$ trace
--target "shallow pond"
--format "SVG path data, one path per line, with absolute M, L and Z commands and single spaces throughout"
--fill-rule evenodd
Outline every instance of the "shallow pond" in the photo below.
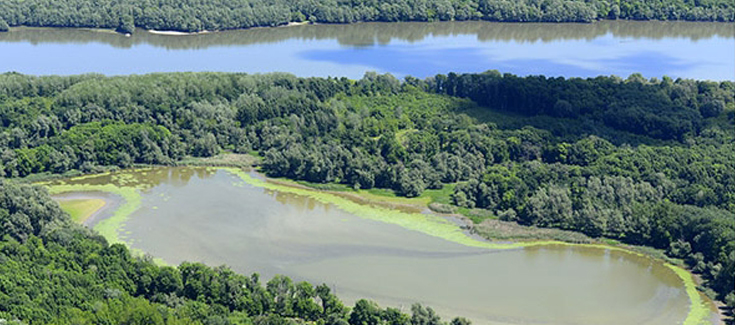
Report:
M 421 78 L 451 72 L 480 72 L 493 69 L 520 75 L 541 74 L 549 76 L 588 77 L 612 74 L 625 77 L 638 71 L 647 77 L 669 76 L 700 79 L 735 80 L 735 23 L 655 22 L 604 21 L 591 24 L 562 24 L 462 22 L 414 23 L 366 23 L 347 25 L 320 25 L 232 31 L 180 36 L 153 34 L 139 29 L 131 38 L 111 32 L 79 29 L 13 28 L 9 33 L 0 33 L 0 72 L 13 71 L 29 74 L 61 74 L 100 73 L 109 75 L 177 71 L 220 71 L 258 73 L 279 71 L 293 73 L 300 76 L 331 76 L 359 78 L 367 71 L 389 72 L 399 77 L 410 75 Z
M 348 305 L 361 296 L 407 311 L 414 301 L 434 307 L 442 316 L 460 315 L 470 318 L 477 324 L 679 324 L 687 317 L 689 301 L 680 278 L 667 267 L 651 259 L 619 251 L 575 246 L 545 246 L 503 250 L 469 247 L 383 222 L 360 218 L 332 205 L 326 205 L 307 197 L 269 190 L 251 185 L 224 169 L 180 168 L 161 168 L 91 177 L 65 182 L 71 184 L 134 186 L 141 190 L 141 205 L 117 232 L 133 248 L 141 250 L 172 264 L 188 261 L 199 261 L 212 265 L 226 264 L 243 273 L 257 272 L 268 278 L 276 274 L 285 274 L 295 279 L 328 284 Z

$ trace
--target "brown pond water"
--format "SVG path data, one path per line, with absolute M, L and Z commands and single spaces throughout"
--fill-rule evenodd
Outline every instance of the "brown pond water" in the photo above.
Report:
M 669 269 L 657 261 L 623 252 L 581 247 L 549 246 L 509 250 L 492 250 L 468 247 L 389 224 L 360 218 L 345 212 L 336 206 L 322 204 L 310 198 L 268 190 L 246 184 L 236 176 L 222 170 L 180 167 L 121 173 L 88 178 L 67 183 L 134 185 L 142 187 L 142 206 L 130 216 L 120 233 L 129 245 L 175 265 L 183 261 L 199 261 L 212 265 L 226 264 L 243 273 L 258 272 L 266 278 L 279 274 L 316 283 L 327 283 L 348 305 L 362 297 L 372 299 L 384 306 L 402 307 L 406 312 L 415 301 L 434 307 L 441 316 L 464 316 L 479 324 L 681 324 L 688 312 L 689 302 L 681 280 Z

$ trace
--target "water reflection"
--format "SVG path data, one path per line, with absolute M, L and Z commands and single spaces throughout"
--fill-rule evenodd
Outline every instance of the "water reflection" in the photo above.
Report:
M 175 168 L 144 168 L 132 170 L 123 170 L 95 175 L 84 176 L 76 178 L 55 180 L 48 182 L 49 185 L 58 185 L 62 184 L 77 185 L 105 185 L 109 184 L 120 187 L 132 187 L 145 190 L 164 184 L 175 187 L 185 187 L 193 178 L 205 180 L 213 177 L 218 171 L 212 168 L 203 168 L 177 167 Z
M 481 72 L 485 68 L 522 75 L 536 75 L 590 77 L 613 74 L 625 77 L 636 72 L 649 77 L 661 76 L 706 78 L 724 80 L 733 78 L 731 66 L 735 68 L 735 59 L 728 54 L 735 55 L 735 42 L 722 44 L 731 48 L 722 47 L 723 55 L 714 54 L 704 57 L 690 51 L 691 41 L 683 39 L 666 39 L 653 42 L 619 39 L 612 35 L 605 35 L 591 41 L 552 42 L 510 42 L 488 46 L 475 46 L 469 37 L 457 37 L 446 42 L 458 47 L 444 44 L 437 46 L 432 44 L 421 46 L 403 44 L 386 47 L 373 47 L 356 50 L 344 48 L 315 50 L 302 52 L 301 56 L 307 60 L 337 63 L 344 65 L 356 65 L 363 64 L 399 75 L 426 76 L 426 71 L 458 71 Z
M 321 212 L 328 213 L 329 211 L 329 205 L 320 204 L 314 199 L 308 197 L 296 195 L 291 193 L 282 192 L 269 190 L 266 190 L 267 195 L 268 194 L 278 202 L 284 205 L 287 205 L 296 208 L 298 212 L 312 211 L 319 207 Z
M 292 39 L 305 40 L 328 40 L 335 39 L 343 46 L 365 47 L 377 45 L 387 45 L 393 40 L 406 41 L 412 43 L 419 42 L 431 37 L 474 35 L 478 41 L 510 41 L 525 42 L 569 40 L 591 40 L 609 34 L 622 38 L 646 39 L 683 38 L 694 41 L 716 37 L 731 38 L 735 37 L 735 25 L 724 23 L 639 21 L 603 21 L 591 24 L 494 23 L 490 22 L 465 21 L 461 22 L 407 23 L 366 23 L 343 25 L 328 25 L 294 26 L 283 28 L 259 28 L 247 30 L 238 30 L 183 36 L 177 36 L 154 34 L 140 29 L 131 37 L 108 31 L 98 31 L 86 29 L 44 28 L 13 28 L 10 33 L 0 33 L 0 42 L 26 42 L 36 45 L 42 43 L 69 43 L 73 44 L 102 43 L 118 48 L 129 48 L 141 44 L 148 44 L 169 49 L 203 49 L 214 46 L 229 46 L 274 43 Z
M 278 71 L 289 72 L 302 76 L 343 76 L 359 79 L 366 71 L 390 72 L 400 77 L 411 75 L 422 78 L 451 71 L 460 72 L 479 72 L 494 69 L 521 75 L 533 74 L 582 77 L 613 74 L 625 77 L 634 72 L 641 72 L 647 77 L 669 76 L 703 79 L 732 80 L 735 67 L 735 25 L 721 23 L 605 21 L 592 24 L 522 24 L 478 22 L 402 23 L 368 23 L 348 25 L 322 25 L 218 32 L 209 34 L 182 36 L 161 35 L 140 31 L 129 37 L 114 33 L 74 29 L 14 28 L 10 33 L 0 33 L 0 71 L 15 71 L 32 74 L 73 74 L 95 72 L 107 75 L 175 71 L 224 71 L 258 73 Z

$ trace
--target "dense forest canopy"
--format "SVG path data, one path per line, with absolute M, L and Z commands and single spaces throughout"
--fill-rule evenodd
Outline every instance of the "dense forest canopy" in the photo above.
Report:
M 491 71 L 480 74 L 447 74 L 421 80 L 409 76 L 402 82 L 389 75 L 370 73 L 357 82 L 343 78 L 299 78 L 286 74 L 175 73 L 120 77 L 94 75 L 34 77 L 11 73 L 0 75 L 0 174 L 11 179 L 41 173 L 94 172 L 110 166 L 127 167 L 137 164 L 170 164 L 186 156 L 211 156 L 223 151 L 260 154 L 262 170 L 270 175 L 318 183 L 341 183 L 356 188 L 384 188 L 406 197 L 420 196 L 425 189 L 454 188 L 450 203 L 465 209 L 480 209 L 492 217 L 540 227 L 559 228 L 665 250 L 669 256 L 685 260 L 719 299 L 735 304 L 735 133 L 735 83 L 666 78 L 648 80 L 637 74 L 625 79 L 616 77 L 572 78 L 520 77 Z M 5 218 L 19 229 L 37 229 L 23 217 L 11 213 Z
M 247 277 L 236 273 L 226 267 L 210 267 L 197 263 L 183 263 L 177 267 L 157 266 L 148 258 L 134 258 L 123 244 L 108 245 L 105 240 L 87 229 L 71 223 L 70 219 L 43 189 L 0 179 L 0 300 L 0 324 L 127 324 L 131 325 L 184 324 L 224 325 L 231 324 L 282 325 L 311 323 L 329 325 L 445 325 L 432 309 L 418 304 L 412 306 L 410 316 L 394 308 L 383 309 L 368 300 L 358 300 L 353 309 L 348 308 L 323 284 L 316 286 L 306 282 L 295 283 L 286 276 L 277 276 L 262 284 L 257 273 Z M 451 325 L 470 325 L 469 320 L 455 317 Z
M 107 28 L 130 34 L 137 28 L 191 32 L 275 26 L 292 22 L 346 23 L 376 21 L 393 22 L 397 21 L 480 20 L 515 22 L 589 22 L 602 19 L 659 20 L 716 21 L 735 21 L 735 4 L 728 0 L 689 1 L 677 0 L 591 0 L 528 0 L 518 1 L 496 0 L 446 0 L 438 1 L 416 0 L 300 0 L 296 1 L 278 0 L 209 0 L 205 1 L 185 0 L 130 0 L 122 1 L 100 0 L 0 0 L 0 31 L 7 30 L 8 26 L 70 27 Z

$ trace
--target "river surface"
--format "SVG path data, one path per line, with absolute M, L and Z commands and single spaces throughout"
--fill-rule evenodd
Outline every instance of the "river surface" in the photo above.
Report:
M 719 80 L 735 80 L 735 24 L 729 23 L 603 21 L 591 24 L 561 24 L 466 22 L 413 23 L 366 23 L 347 25 L 316 25 L 244 30 L 180 36 L 153 34 L 140 29 L 131 37 L 111 32 L 78 29 L 12 28 L 10 33 L 0 33 L 0 72 L 13 71 L 37 75 L 95 73 L 111 75 L 177 71 L 218 71 L 259 73 L 279 71 L 304 76 L 331 76 L 359 78 L 367 71 L 388 72 L 398 77 L 409 75 L 422 78 L 448 72 L 481 72 L 494 69 L 519 75 L 540 74 L 549 76 L 588 77 L 613 74 L 624 77 L 640 71 L 645 77 L 676 77 Z
M 327 284 L 350 306 L 359 297 L 372 299 L 384 306 L 395 306 L 409 312 L 411 303 L 420 302 L 436 309 L 439 314 L 446 317 L 458 315 L 470 318 L 476 324 L 680 324 L 688 313 L 689 301 L 681 280 L 669 269 L 657 261 L 623 252 L 595 248 L 552 246 L 507 250 L 494 250 L 468 247 L 394 225 L 356 217 L 332 205 L 326 205 L 306 197 L 269 190 L 247 184 L 235 175 L 223 170 L 177 167 L 97 176 L 68 182 L 72 184 L 115 184 L 142 188 L 142 206 L 128 218 L 119 234 L 132 248 L 141 250 L 172 264 L 188 261 L 199 261 L 211 265 L 227 264 L 235 270 L 247 274 L 258 271 L 266 280 L 276 274 L 284 274 L 294 279 Z

